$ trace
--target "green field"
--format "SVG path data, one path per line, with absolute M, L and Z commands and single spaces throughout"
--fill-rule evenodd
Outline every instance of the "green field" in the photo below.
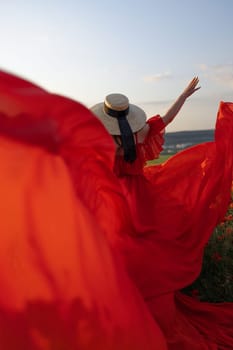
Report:
M 161 156 L 157 159 L 153 160 L 147 162 L 148 165 L 158 164 L 162 163 L 172 156 L 173 155 L 159 155 Z

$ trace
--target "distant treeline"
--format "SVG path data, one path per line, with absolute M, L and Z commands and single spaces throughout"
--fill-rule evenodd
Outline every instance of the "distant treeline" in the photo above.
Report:
M 162 154 L 173 154 L 188 147 L 205 142 L 212 141 L 214 138 L 214 130 L 196 130 L 194 131 L 187 131 L 173 132 L 169 132 L 165 134 L 165 141 Z

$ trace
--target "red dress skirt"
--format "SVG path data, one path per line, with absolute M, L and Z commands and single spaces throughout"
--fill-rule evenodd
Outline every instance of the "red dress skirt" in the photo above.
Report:
M 0 227 L 0 350 L 90 350 L 151 349 L 166 350 L 165 338 L 149 312 L 140 294 L 129 278 L 119 252 L 108 241 L 104 231 L 104 217 L 101 226 L 92 212 L 94 205 L 86 205 L 84 194 L 93 186 L 88 184 L 94 181 L 96 192 L 103 193 L 103 199 L 116 188 L 116 198 L 118 198 L 118 184 L 113 182 L 112 167 L 114 150 L 111 138 L 92 114 L 83 106 L 66 98 L 51 94 L 30 83 L 0 71 L 0 210 L 1 214 Z M 101 180 L 97 183 L 91 174 L 96 174 Z M 74 186 L 73 173 L 77 181 Z

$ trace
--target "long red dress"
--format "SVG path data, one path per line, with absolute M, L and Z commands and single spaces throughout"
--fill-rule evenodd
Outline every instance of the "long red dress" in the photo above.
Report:
M 215 304 L 201 303 L 178 292 L 181 289 L 193 282 L 200 273 L 204 248 L 214 228 L 224 216 L 228 206 L 231 192 L 233 159 L 233 103 L 220 103 L 216 124 L 215 141 L 201 144 L 183 151 L 172 157 L 165 163 L 155 166 L 145 166 L 145 161 L 158 157 L 163 141 L 162 137 L 164 126 L 162 119 L 158 116 L 151 118 L 148 122 L 150 126 L 150 131 L 143 144 L 137 144 L 138 159 L 132 164 L 125 163 L 122 157 L 116 157 L 115 170 L 121 184 L 122 190 L 130 208 L 134 226 L 134 243 L 126 241 L 124 248 L 124 252 L 131 276 L 145 299 L 152 314 L 165 333 L 170 350 L 193 349 L 233 349 L 233 304 L 229 303 Z
M 0 304 L 0 349 L 68 349 L 112 350 L 129 349 L 166 349 L 165 340 L 158 327 L 157 321 L 164 332 L 169 350 L 224 349 L 233 349 L 233 335 L 232 328 L 233 312 L 232 303 L 215 305 L 198 302 L 177 292 L 197 277 L 201 268 L 203 249 L 213 229 L 225 213 L 229 199 L 232 176 L 232 139 L 233 133 L 232 104 L 221 103 L 218 116 L 215 141 L 194 147 L 178 154 L 162 165 L 153 167 L 144 167 L 145 161 L 158 155 L 161 149 L 163 123 L 159 117 L 152 119 L 150 132 L 144 144 L 138 146 L 138 160 L 131 166 L 118 159 L 114 165 L 114 143 L 98 120 L 84 107 L 74 101 L 48 93 L 32 84 L 2 72 L 0 76 L 0 162 L 2 169 L 0 176 L 1 204 L 1 264 L 0 279 L 1 283 Z
M 26 81 L 0 71 L 0 216 L 0 350 L 115 350 L 146 349 L 166 350 L 166 346 L 164 336 L 150 314 L 142 298 L 130 280 L 118 252 L 109 244 L 104 233 L 104 217 L 101 226 L 85 202 L 84 193 L 88 193 L 88 183 L 92 181 L 90 171 L 101 179 L 95 186 L 97 192 L 109 193 L 116 191 L 116 198 L 120 197 L 112 172 L 114 150 L 111 138 L 92 114 L 83 106 L 66 98 L 51 94 Z M 80 182 L 74 187 L 72 171 Z

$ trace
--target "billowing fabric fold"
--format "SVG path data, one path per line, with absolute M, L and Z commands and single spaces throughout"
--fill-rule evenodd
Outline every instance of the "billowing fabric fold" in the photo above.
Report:
M 125 243 L 124 252 L 131 276 L 145 299 L 150 310 L 166 335 L 170 349 L 229 349 L 233 347 L 232 336 L 233 309 L 232 304 L 220 305 L 208 304 L 209 312 L 203 302 L 198 304 L 198 313 L 191 315 L 194 308 L 191 298 L 184 296 L 184 300 L 190 300 L 186 304 L 186 309 L 182 304 L 182 293 L 177 302 L 176 293 L 194 281 L 199 275 L 201 269 L 204 248 L 217 224 L 223 219 L 228 207 L 231 193 L 233 157 L 233 104 L 221 102 L 219 108 L 216 125 L 215 140 L 192 147 L 177 154 L 161 165 L 143 167 L 143 171 L 125 172 L 119 178 L 123 192 L 131 211 L 135 231 L 134 243 Z M 221 335 L 213 330 L 219 326 Z M 215 327 L 211 330 L 213 323 L 213 314 L 215 321 Z M 202 320 L 197 328 L 198 319 Z M 224 312 L 228 308 L 230 312 Z
M 108 241 L 104 229 L 97 220 L 98 215 L 94 215 L 95 201 L 87 205 L 86 198 L 89 182 L 93 181 L 97 193 L 104 198 L 117 188 L 112 171 L 114 149 L 112 141 L 100 123 L 84 106 L 63 97 L 51 94 L 26 81 L 0 71 L 0 209 L 1 213 L 0 228 L 0 282 L 1 286 L 0 301 L 0 348 L 4 350 L 88 350 L 151 349 L 166 350 L 165 339 L 160 329 L 151 316 L 142 298 L 129 278 L 119 252 Z M 99 183 L 95 182 L 99 176 Z

